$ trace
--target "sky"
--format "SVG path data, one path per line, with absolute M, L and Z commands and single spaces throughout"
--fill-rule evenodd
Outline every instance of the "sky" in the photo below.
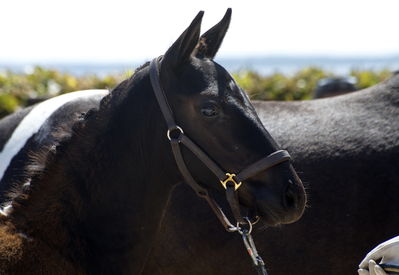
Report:
M 381 0 L 377 1 L 363 0 L 265 0 L 261 1 L 209 0 L 193 1 L 165 0 L 161 1 L 147 0 L 67 0 L 0 0 L 0 62 L 77 62 L 122 62 L 147 60 L 164 53 L 183 31 L 200 10 L 205 10 L 202 28 L 203 33 L 220 20 L 229 6 L 233 9 L 232 20 L 229 31 L 219 52 L 220 57 L 236 57 L 282 55 L 373 56 L 382 56 L 399 54 L 399 23 L 398 18 L 399 0 Z

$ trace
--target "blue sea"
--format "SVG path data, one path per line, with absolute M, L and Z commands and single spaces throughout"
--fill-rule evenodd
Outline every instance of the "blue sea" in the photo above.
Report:
M 286 74 L 292 74 L 304 67 L 313 66 L 319 67 L 339 75 L 346 75 L 353 69 L 369 69 L 376 70 L 387 69 L 393 71 L 399 70 L 399 54 L 395 56 L 383 57 L 366 57 L 362 58 L 358 57 L 316 57 L 312 56 L 306 57 L 303 56 L 299 57 L 276 56 L 268 57 L 248 57 L 220 58 L 215 60 L 222 65 L 229 71 L 233 73 L 249 69 L 254 70 L 264 75 L 270 74 L 274 72 L 278 72 Z M 27 64 L 10 62 L 6 63 L 0 61 L 0 71 L 9 70 L 28 73 L 37 65 L 47 68 L 51 68 L 78 76 L 88 74 L 95 74 L 101 76 L 117 73 L 125 73 L 134 69 L 145 62 L 143 61 L 139 62 L 135 61 L 130 62 L 106 63 L 68 62 L 27 63 Z

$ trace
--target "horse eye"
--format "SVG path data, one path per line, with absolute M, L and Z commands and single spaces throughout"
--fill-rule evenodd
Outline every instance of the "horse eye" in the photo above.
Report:
M 214 117 L 218 115 L 218 109 L 216 105 L 212 104 L 209 104 L 201 108 L 201 112 L 203 116 L 208 117 Z

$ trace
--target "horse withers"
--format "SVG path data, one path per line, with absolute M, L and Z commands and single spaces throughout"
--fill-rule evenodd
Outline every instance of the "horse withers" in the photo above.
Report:
M 75 274 L 79 273 L 100 274 L 138 274 L 142 272 L 155 238 L 172 189 L 182 178 L 180 166 L 176 164 L 168 138 L 179 146 L 184 165 L 201 188 L 210 192 L 223 193 L 224 189 L 215 171 L 221 170 L 239 175 L 248 168 L 261 167 L 251 165 L 280 149 L 262 125 L 246 95 L 236 84 L 228 72 L 213 60 L 222 42 L 230 21 L 230 8 L 223 19 L 199 38 L 203 11 L 199 13 L 188 27 L 162 57 L 138 68 L 132 77 L 124 81 L 104 97 L 96 92 L 87 104 L 78 96 L 50 113 L 38 130 L 27 137 L 15 156 L 11 156 L 1 181 L 1 193 L 4 207 L 0 219 L 0 270 L 7 274 Z M 294 222 L 303 214 L 305 200 L 304 189 L 290 162 L 284 161 L 249 176 L 234 193 L 240 205 L 269 225 Z M 40 105 L 6 118 L 1 124 L 1 148 L 8 148 L 8 137 L 19 130 Z M 169 119 L 165 119 L 165 107 L 176 124 L 171 127 Z M 185 146 L 188 136 L 195 147 Z M 210 160 L 204 162 L 199 150 Z

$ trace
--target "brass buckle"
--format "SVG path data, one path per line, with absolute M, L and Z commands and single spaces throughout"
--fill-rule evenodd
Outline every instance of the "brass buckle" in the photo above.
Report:
M 241 186 L 242 182 L 237 183 L 235 179 L 233 178 L 237 175 L 234 175 L 236 174 L 226 173 L 227 178 L 224 181 L 220 180 L 221 183 L 226 190 L 227 188 L 226 186 L 228 182 L 233 182 L 234 184 L 234 189 L 235 191 Z

